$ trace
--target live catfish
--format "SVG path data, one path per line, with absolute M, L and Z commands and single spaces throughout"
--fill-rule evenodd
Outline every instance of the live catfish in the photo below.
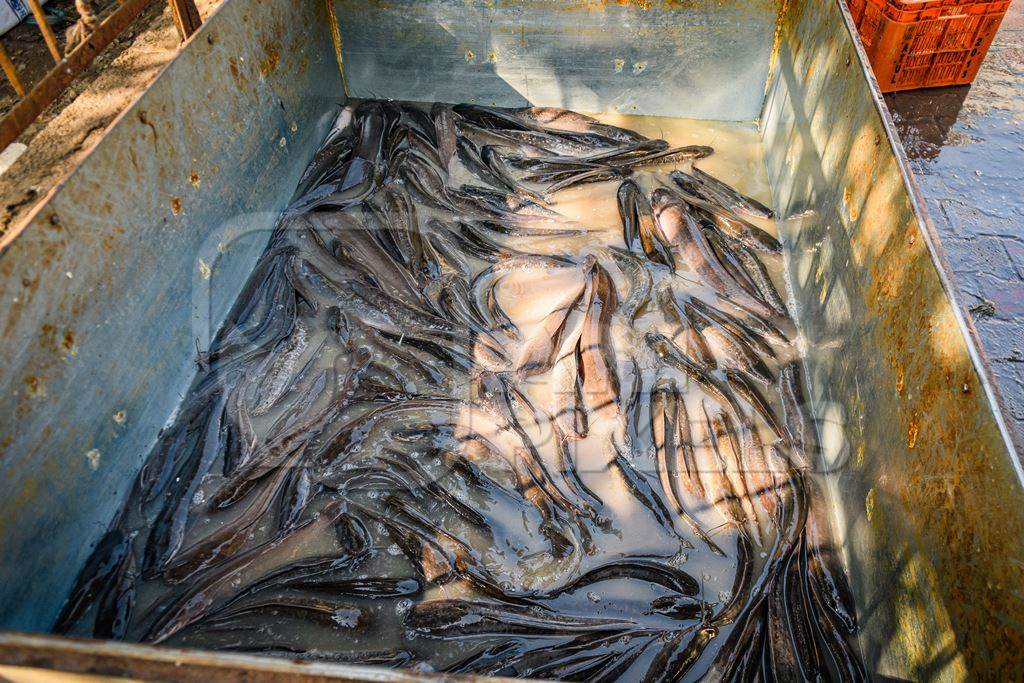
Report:
M 347 108 L 314 158 L 227 322 L 203 357 L 194 386 L 159 438 L 122 510 L 94 551 L 55 626 L 56 631 L 109 638 L 422 670 L 586 680 L 779 679 L 864 679 L 845 574 L 830 544 L 827 515 L 814 472 L 815 431 L 805 410 L 794 323 L 779 288 L 782 256 L 769 208 L 711 173 L 715 150 L 704 144 L 675 144 L 566 110 L 364 101 Z

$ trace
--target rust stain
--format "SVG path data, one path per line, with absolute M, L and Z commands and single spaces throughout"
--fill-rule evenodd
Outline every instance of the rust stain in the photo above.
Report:
M 902 192 L 864 206 L 862 228 L 854 237 L 854 248 L 864 249 L 868 277 L 864 301 L 866 319 L 874 321 L 872 347 L 881 350 L 883 363 L 895 383 L 909 390 L 898 407 L 897 423 L 905 436 L 905 446 L 887 450 L 884 461 L 868 462 L 867 481 L 881 481 L 883 472 L 899 471 L 899 480 L 882 486 L 875 504 L 876 518 L 883 499 L 887 509 L 906 511 L 902 523 L 916 536 L 919 547 L 929 550 L 928 566 L 935 568 L 934 581 L 923 589 L 942 600 L 920 608 L 922 623 L 928 623 L 934 610 L 945 611 L 968 670 L 988 673 L 994 678 L 1017 671 L 1019 653 L 1024 647 L 1024 635 L 1004 624 L 1024 621 L 1024 604 L 1012 598 L 1008 587 L 1021 584 L 1021 569 L 1012 558 L 1024 556 L 1024 522 L 1019 485 L 974 370 L 923 240 L 916 239 L 919 228 Z M 877 535 L 875 553 L 895 553 L 884 534 Z M 894 167 L 879 169 L 877 178 L 885 178 L 898 170 Z M 865 249 L 869 242 L 878 248 Z
M 264 44 L 263 48 L 265 57 L 260 61 L 258 66 L 260 73 L 264 77 L 275 71 L 280 61 L 280 45 L 275 41 L 270 43 Z
M 41 398 L 46 396 L 46 386 L 42 379 L 35 375 L 26 375 L 23 379 L 27 395 L 32 398 Z
M 907 431 L 907 444 L 909 449 L 914 449 L 916 445 L 920 427 L 920 419 L 917 415 L 914 415 L 910 418 L 910 422 Z
M 235 83 L 237 89 L 241 92 L 245 90 L 246 86 L 246 80 L 241 71 L 236 60 L 233 57 L 229 59 L 229 68 L 232 78 Z
M 77 354 L 77 346 L 75 336 L 73 330 L 70 329 L 66 329 L 61 342 L 61 347 L 67 355 L 76 356 Z
M 577 10 L 604 11 L 610 5 L 633 7 L 643 11 L 647 11 L 653 8 L 656 3 L 651 0 L 578 0 L 565 6 L 565 10 Z M 696 4 L 694 0 L 661 0 L 660 4 L 663 8 L 671 10 L 676 9 L 693 8 Z
M 808 66 L 805 73 L 805 81 L 810 79 L 816 69 L 818 63 L 818 59 L 820 55 L 815 55 L 814 59 L 811 62 Z
M 3 333 L 3 337 L 10 337 L 14 330 L 20 320 L 20 316 L 26 306 L 31 300 L 39 285 L 40 276 L 37 270 L 33 278 L 23 277 L 21 283 L 24 291 L 20 292 L 17 296 L 16 300 L 12 300 L 8 305 L 8 316 Z
M 170 202 L 172 213 L 176 216 L 181 214 L 183 210 L 182 198 L 175 196 L 170 197 Z
M 56 328 L 54 325 L 45 322 L 41 327 L 39 338 L 41 348 L 52 354 L 57 353 Z
M 199 189 L 201 181 L 198 173 L 194 167 L 191 171 L 189 179 L 190 184 L 196 189 Z

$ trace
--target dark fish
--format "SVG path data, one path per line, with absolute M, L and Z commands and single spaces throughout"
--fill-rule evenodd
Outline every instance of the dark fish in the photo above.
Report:
M 724 405 L 729 405 L 736 413 L 743 415 L 743 410 L 738 400 L 726 384 L 710 374 L 707 370 L 699 366 L 664 335 L 656 333 L 649 333 L 644 337 L 647 344 L 661 359 L 693 380 L 708 394 Z
M 631 168 L 599 167 L 597 168 L 587 168 L 580 171 L 571 173 L 552 182 L 545 190 L 545 196 L 549 197 L 560 191 L 585 184 L 606 182 L 616 180 L 631 174 Z
M 612 159 L 607 161 L 611 166 L 634 168 L 643 166 L 675 163 L 703 158 L 715 153 L 712 147 L 691 145 L 692 146 L 673 147 L 623 159 Z
M 778 380 L 778 390 L 781 401 L 785 432 L 792 449 L 796 467 L 806 469 L 814 466 L 816 455 L 816 438 L 815 428 L 809 415 L 804 390 L 801 368 L 799 362 L 791 362 L 780 369 Z
M 697 217 L 704 235 L 712 246 L 712 250 L 718 261 L 734 280 L 750 295 L 761 300 L 766 303 L 757 287 L 749 275 L 746 266 L 740 259 L 737 253 L 738 248 L 744 246 L 742 243 L 721 231 L 713 222 L 702 217 Z
M 284 530 L 294 529 L 300 523 L 309 505 L 319 492 L 320 486 L 312 481 L 312 477 L 309 468 L 300 466 L 293 469 L 287 476 L 280 497 L 278 517 L 278 528 Z
M 281 487 L 292 466 L 302 454 L 302 449 L 297 449 L 282 462 L 279 469 L 263 484 L 260 493 L 251 500 L 240 514 L 186 548 L 168 558 L 163 575 L 164 580 L 171 584 L 181 583 L 200 571 L 237 553 L 249 537 L 250 529 L 260 521 L 279 495 Z
M 338 306 L 334 306 L 327 309 L 326 314 L 326 320 L 328 329 L 343 345 L 348 346 L 351 336 L 351 323 L 347 315 Z
M 692 576 L 681 570 L 668 567 L 659 560 L 627 557 L 613 560 L 584 572 L 558 588 L 547 593 L 546 597 L 553 598 L 606 580 L 619 580 L 642 581 L 660 586 L 679 594 L 692 597 L 700 593 L 700 584 Z
M 135 603 L 138 574 L 134 555 L 129 553 L 124 558 L 99 600 L 92 636 L 96 638 L 123 640 L 127 633 Z
M 552 374 L 551 411 L 556 437 L 561 440 L 586 438 L 589 430 L 589 419 L 584 401 L 582 376 L 579 371 L 580 363 L 580 352 L 579 335 L 566 351 L 555 362 Z
M 676 327 L 672 332 L 672 338 L 676 339 L 682 336 L 682 344 L 686 354 L 702 367 L 713 369 L 717 367 L 718 363 L 708 344 L 707 339 L 689 311 L 685 306 L 681 309 L 671 287 L 662 281 L 655 296 L 659 308 L 667 321 Z
M 510 192 L 540 200 L 542 196 L 537 192 L 527 187 L 513 177 L 495 146 L 486 145 L 481 150 L 480 157 L 483 163 L 497 180 L 499 185 L 505 188 Z
M 614 140 L 624 144 L 646 141 L 646 137 L 634 131 L 609 124 L 604 124 L 593 118 L 570 110 L 551 107 L 530 107 L 514 110 L 517 115 L 543 127 L 567 131 L 583 133 L 594 133 Z
M 476 104 L 456 104 L 453 108 L 454 112 L 466 120 L 487 129 L 506 130 L 528 130 L 536 128 L 519 117 L 515 111 L 502 108 Z
M 544 155 L 585 157 L 594 151 L 593 139 L 579 140 L 565 134 L 557 134 L 553 131 L 529 130 L 530 129 L 494 128 L 480 129 L 460 123 L 460 130 L 477 135 L 489 136 L 500 144 L 513 148 L 520 152 L 531 151 Z M 606 147 L 617 145 L 612 140 L 605 138 Z
M 597 151 L 582 156 L 574 155 L 550 155 L 538 156 L 520 153 L 509 153 L 505 158 L 513 167 L 534 171 L 538 173 L 555 172 L 562 170 L 578 171 L 583 167 L 595 167 L 604 165 L 613 160 L 624 161 L 633 158 L 668 149 L 669 145 L 665 140 L 653 139 Z
M 584 399 L 590 414 L 612 418 L 618 414 L 620 389 L 615 353 L 610 338 L 610 326 L 618 301 L 614 285 L 608 272 L 600 265 L 595 265 L 591 271 L 592 284 L 588 309 L 583 320 L 579 344 L 580 351 L 578 369 L 582 377 Z
M 285 594 L 272 595 L 259 594 L 256 598 L 212 612 L 197 625 L 201 628 L 226 623 L 243 617 L 270 618 L 291 617 L 339 629 L 356 629 L 366 625 L 368 618 L 366 610 L 354 605 L 332 599 L 302 594 Z
M 56 633 L 67 633 L 79 618 L 100 598 L 105 587 L 115 581 L 115 577 L 124 566 L 131 551 L 131 537 L 125 534 L 117 525 L 115 519 L 115 524 L 99 541 L 79 573 L 75 583 L 52 628 Z
M 409 159 L 400 165 L 399 175 L 406 188 L 418 201 L 431 207 L 445 211 L 452 211 L 454 207 L 447 193 L 445 182 L 439 170 L 432 165 L 430 161 L 410 153 L 405 155 Z
M 620 183 L 617 196 L 618 209 L 623 228 L 623 239 L 626 249 L 633 252 L 639 252 L 641 248 L 639 234 L 639 229 L 635 198 L 640 192 L 639 188 L 633 180 L 627 180 Z
M 688 620 L 697 618 L 704 613 L 704 606 L 701 601 L 685 596 L 674 595 L 672 596 L 664 596 L 653 600 L 646 614 L 658 614 L 670 617 L 677 620 Z
M 521 379 L 549 371 L 554 364 L 564 336 L 582 322 L 577 320 L 574 325 L 573 317 L 581 317 L 588 303 L 587 299 L 590 291 L 590 274 L 595 262 L 591 260 L 582 265 L 584 279 L 577 288 L 569 291 L 562 301 L 558 303 L 553 311 L 546 316 L 533 336 L 526 341 L 521 350 L 516 365 L 516 371 Z
M 708 456 L 700 471 L 703 486 L 714 507 L 726 523 L 736 528 L 742 533 L 749 533 L 748 523 L 756 526 L 757 519 L 753 512 L 750 500 L 751 494 L 740 471 L 739 458 L 739 449 L 735 435 L 730 429 L 725 419 L 725 414 L 717 410 L 709 411 L 706 401 L 701 403 L 704 415 L 707 443 L 710 447 L 705 449 Z
M 760 390 L 747 379 L 742 373 L 731 370 L 726 370 L 726 377 L 729 384 L 747 403 L 753 407 L 769 426 L 780 438 L 784 438 L 785 433 L 779 419 Z
M 762 300 L 769 304 L 779 316 L 788 317 L 789 315 L 786 305 L 763 264 L 754 251 L 745 245 L 740 245 L 736 250 L 737 257 L 743 264 L 748 275 L 755 285 Z
M 763 331 L 756 326 L 749 323 L 749 318 L 744 319 L 733 315 L 717 307 L 712 307 L 697 297 L 691 297 L 687 305 L 698 311 L 704 318 L 713 321 L 730 334 L 741 346 L 745 346 L 755 351 L 755 354 L 760 354 L 772 358 L 776 357 L 776 351 Z
M 618 470 L 626 487 L 634 497 L 653 515 L 657 522 L 686 548 L 694 547 L 689 541 L 679 535 L 674 525 L 672 515 L 662 499 L 655 492 L 644 476 L 630 463 L 626 456 L 615 447 L 616 454 L 610 465 Z
M 483 233 L 470 223 L 459 221 L 455 230 L 456 235 L 461 241 L 461 245 L 463 249 L 470 252 L 473 257 L 492 263 L 509 256 L 522 255 L 526 253 L 517 249 L 503 245 Z
M 772 210 L 756 200 L 742 194 L 730 186 L 693 165 L 692 170 L 693 177 L 710 193 L 714 195 L 723 206 L 733 211 L 745 213 L 759 218 L 770 219 L 774 217 Z
M 701 196 L 701 187 L 694 177 L 677 170 L 669 173 L 670 177 L 679 189 L 681 198 L 694 207 L 706 212 L 720 229 L 749 247 L 758 251 L 776 254 L 782 252 L 782 246 L 776 238 L 764 230 L 744 220 L 716 202 L 713 198 Z
M 707 307 L 699 307 L 691 301 L 686 304 L 684 308 L 687 319 L 692 321 L 704 340 L 710 341 L 720 353 L 723 365 L 749 374 L 765 384 L 774 384 L 774 375 L 757 352 L 751 348 L 746 337 L 739 333 L 735 327 L 721 324 L 721 316 L 716 319 L 706 312 Z
M 557 614 L 548 610 L 505 603 L 449 599 L 420 602 L 413 606 L 406 617 L 405 626 L 411 636 L 440 640 L 518 635 L 525 637 L 546 637 L 628 629 L 632 624 L 627 621 Z
M 540 237 L 546 238 L 555 237 L 570 237 L 583 235 L 587 232 L 581 229 L 560 227 L 561 223 L 550 220 L 540 220 L 527 225 L 486 220 L 475 223 L 480 227 L 484 228 L 496 234 L 512 237 L 529 237 L 533 238 Z
M 441 160 L 446 170 L 449 168 L 451 160 L 455 154 L 457 133 L 456 126 L 456 115 L 450 106 L 440 103 L 435 103 L 431 110 L 431 114 Z
M 679 463 L 682 462 L 683 484 L 690 492 L 696 489 L 703 493 L 699 479 L 687 414 L 683 400 L 674 384 L 662 380 L 652 389 L 650 399 L 651 427 L 650 431 L 655 451 L 657 470 L 662 488 L 672 508 L 698 538 L 716 554 L 724 556 L 724 552 L 711 539 L 684 507 L 678 489 Z
M 755 299 L 738 284 L 718 261 L 711 247 L 687 205 L 675 199 L 668 190 L 657 189 L 653 194 L 658 226 L 666 242 L 671 248 L 677 268 L 686 265 L 709 287 L 758 313 L 774 314 L 768 306 Z
M 635 256 L 631 253 L 626 253 L 613 249 L 610 253 L 618 268 L 630 285 L 628 296 L 619 304 L 619 313 L 632 325 L 650 300 L 653 285 L 653 280 L 650 272 L 640 257 Z
M 695 630 L 689 629 L 678 631 L 671 635 L 653 659 L 643 679 L 643 683 L 666 682 L 682 680 L 700 657 L 713 639 L 718 636 L 718 629 L 711 627 L 703 627 Z
M 351 157 L 336 181 L 325 183 L 302 194 L 286 210 L 291 213 L 297 213 L 326 208 L 344 208 L 360 202 L 372 192 L 379 180 L 379 167 L 382 163 L 382 157 L 385 127 L 385 121 L 382 111 L 378 108 L 369 108 L 360 121 L 359 130 L 359 138 L 355 145 Z
M 192 501 L 205 475 L 210 470 L 219 454 L 217 437 L 220 433 L 219 417 L 223 414 L 222 409 L 208 410 L 207 423 L 197 430 L 194 444 L 188 456 L 174 472 L 174 481 L 165 496 L 159 512 L 150 527 L 144 549 L 141 573 L 145 580 L 160 574 L 184 544 Z
M 271 552 L 289 548 L 294 552 L 299 551 L 320 535 L 324 529 L 333 526 L 346 512 L 346 504 L 335 502 L 327 505 L 312 519 L 285 535 L 277 537 L 238 555 L 208 571 L 195 581 L 162 612 L 149 628 L 143 640 L 156 643 L 162 642 L 189 625 L 204 617 L 215 603 L 228 597 L 234 589 L 232 582 L 238 579 L 253 561 Z

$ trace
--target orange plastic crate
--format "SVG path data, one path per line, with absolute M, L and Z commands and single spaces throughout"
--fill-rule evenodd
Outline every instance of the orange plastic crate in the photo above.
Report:
M 1011 0 L 986 1 L 968 0 L 846 0 L 871 63 L 880 88 L 884 92 L 930 87 L 965 84 L 973 82 Z

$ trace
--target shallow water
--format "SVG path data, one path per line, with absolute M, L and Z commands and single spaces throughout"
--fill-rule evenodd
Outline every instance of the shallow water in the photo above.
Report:
M 783 405 L 781 375 L 796 359 L 792 325 L 785 314 L 754 316 L 749 292 L 733 284 L 728 297 L 677 249 L 671 268 L 627 249 L 617 193 L 622 179 L 573 187 L 494 219 L 529 236 L 484 232 L 496 245 L 488 260 L 462 249 L 456 222 L 480 219 L 409 183 L 392 166 L 358 201 L 287 214 L 177 419 L 169 426 L 109 536 L 130 559 L 101 562 L 120 589 L 71 619 L 73 632 L 179 645 L 445 670 L 572 678 L 694 678 L 709 672 L 842 672 L 852 626 L 842 622 L 842 587 L 808 465 L 814 436 L 794 440 L 796 419 Z M 747 125 L 650 117 L 603 116 L 599 120 L 677 145 L 709 145 L 716 151 L 695 165 L 749 197 L 771 204 L 757 130 Z M 715 384 L 733 386 L 728 370 L 759 360 L 768 376 L 757 387 L 766 416 L 749 399 L 719 394 L 655 352 L 667 347 L 703 365 Z M 404 265 L 379 255 L 389 233 L 380 223 L 409 223 L 420 259 Z M 694 165 L 681 161 L 638 168 L 630 176 L 644 194 L 675 186 L 667 173 Z M 277 573 L 313 557 L 337 560 L 312 580 L 284 585 Z M 486 179 L 456 156 L 447 168 L 445 186 L 486 185 Z M 734 322 L 699 328 L 677 316 L 693 301 Z M 782 296 L 781 254 L 758 255 Z M 688 426 L 659 449 L 663 414 Z M 368 583 L 379 578 L 409 581 L 386 596 Z M 651 289 L 629 317 L 622 312 L 648 279 Z M 655 404 L 671 386 L 677 393 L 664 414 Z M 586 428 L 566 428 L 565 412 L 585 418 Z M 752 650 L 764 650 L 763 662 L 739 662 Z M 773 235 L 771 219 L 744 218 Z M 317 191 L 315 182 L 292 205 L 301 207 Z

